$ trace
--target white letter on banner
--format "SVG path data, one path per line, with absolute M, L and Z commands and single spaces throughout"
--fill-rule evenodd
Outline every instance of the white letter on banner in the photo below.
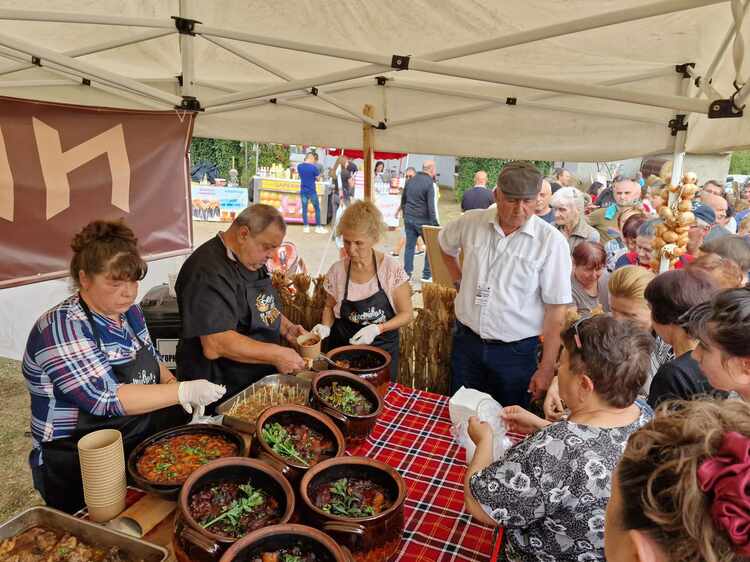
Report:
M 64 152 L 62 150 L 59 132 L 36 118 L 32 118 L 33 125 L 46 191 L 46 218 L 49 219 L 70 206 L 70 184 L 66 174 L 103 154 L 107 154 L 112 180 L 112 204 L 129 213 L 130 168 L 124 136 L 123 126 L 120 124 Z
M 14 218 L 14 181 L 11 170 L 8 156 L 2 131 L 0 127 L 0 218 L 5 219 L 12 222 Z

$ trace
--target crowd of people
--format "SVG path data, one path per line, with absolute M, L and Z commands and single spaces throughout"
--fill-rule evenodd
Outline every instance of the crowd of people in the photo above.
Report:
M 747 286 L 750 244 L 727 219 L 728 200 L 707 181 L 695 209 L 686 253 L 671 271 L 655 271 L 654 246 L 658 210 L 669 199 L 652 185 L 625 177 L 581 191 L 567 169 L 545 179 L 531 163 L 513 162 L 503 167 L 490 191 L 486 174 L 478 173 L 463 214 L 439 230 L 440 255 L 457 288 L 451 364 L 451 389 L 465 386 L 487 392 L 504 406 L 502 417 L 509 430 L 529 435 L 499 459 L 493 459 L 492 429 L 473 417 L 468 433 L 477 446 L 464 480 L 466 509 L 480 522 L 505 527 L 505 560 L 553 560 L 738 561 L 750 558 L 750 290 Z M 84 503 L 74 443 L 86 433 L 109 426 L 124 432 L 126 452 L 155 430 L 185 422 L 184 411 L 211 409 L 222 396 L 234 394 L 271 372 L 293 373 L 306 367 L 295 346 L 306 331 L 283 316 L 266 264 L 283 241 L 287 227 L 276 208 L 257 203 L 239 214 L 229 228 L 196 249 L 182 267 L 175 286 L 182 324 L 175 378 L 160 360 L 135 299 L 146 269 L 133 232 L 123 222 L 92 221 L 73 239 L 70 270 L 77 292 L 41 317 L 30 334 L 22 367 L 31 395 L 34 485 L 50 505 L 73 512 Z M 377 247 L 384 231 L 382 214 L 373 202 L 347 200 L 334 227 L 344 251 L 325 276 L 326 300 L 321 322 L 312 329 L 328 348 L 352 343 L 378 346 L 392 353 L 392 381 L 398 371 L 399 329 L 413 320 L 411 281 L 414 248 L 424 226 L 437 224 L 433 163 L 429 161 L 409 180 L 402 203 L 406 240 L 406 266 Z M 344 159 L 336 170 L 342 183 L 350 171 Z M 738 218 L 746 201 L 736 200 L 730 213 Z
M 585 190 L 562 183 L 573 181 L 569 173 L 545 179 L 530 163 L 508 163 L 498 176 L 491 206 L 467 212 L 442 228 L 439 240 L 444 259 L 458 288 L 452 362 L 452 391 L 464 386 L 490 393 L 503 407 L 502 417 L 509 430 L 529 436 L 494 460 L 491 425 L 472 417 L 468 434 L 477 446 L 465 478 L 465 508 L 479 521 L 505 528 L 503 557 L 508 560 L 559 560 L 740 561 L 750 557 L 750 289 L 747 285 L 749 241 L 735 231 L 725 212 L 730 203 L 718 182 L 707 182 L 695 205 L 696 223 L 690 227 L 688 251 L 672 270 L 658 271 L 655 244 L 659 208 L 667 203 L 668 195 L 640 185 L 637 178 L 615 178 L 609 187 L 601 185 Z M 733 208 L 749 207 L 745 200 L 730 202 Z M 533 414 L 536 398 L 544 404 Z

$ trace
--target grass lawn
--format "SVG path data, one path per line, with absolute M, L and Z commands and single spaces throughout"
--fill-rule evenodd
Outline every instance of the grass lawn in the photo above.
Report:
M 30 428 L 29 423 L 30 413 L 28 392 L 21 371 L 21 362 L 0 358 L 0 395 L 3 406 L 0 410 L 0 480 L 3 484 L 3 491 L 0 495 L 0 523 L 28 507 L 42 503 L 41 498 L 33 488 L 30 469 L 28 465 L 28 454 L 31 448 Z

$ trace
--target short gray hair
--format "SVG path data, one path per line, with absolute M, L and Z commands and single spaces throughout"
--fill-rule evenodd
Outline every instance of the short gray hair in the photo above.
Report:
M 249 230 L 251 235 L 255 236 L 261 233 L 271 226 L 274 225 L 284 233 L 286 232 L 286 224 L 283 217 L 275 207 L 264 204 L 254 204 L 244 209 L 233 221 L 233 226 L 239 227 L 246 226 Z
M 559 205 L 574 206 L 578 211 L 581 216 L 583 216 L 585 209 L 585 198 L 582 192 L 576 188 L 572 187 L 562 187 L 553 194 L 550 200 L 550 206 L 555 207 Z

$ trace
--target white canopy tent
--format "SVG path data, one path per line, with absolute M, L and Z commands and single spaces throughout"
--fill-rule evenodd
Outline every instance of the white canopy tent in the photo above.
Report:
M 667 152 L 715 152 L 750 147 L 750 112 L 736 118 L 748 95 L 745 49 L 750 30 L 745 13 L 748 0 L 592 0 L 462 1 L 336 0 L 254 2 L 178 0 L 3 0 L 0 4 L 0 95 L 100 106 L 169 108 L 183 105 L 202 110 L 196 121 L 195 136 L 331 146 L 360 147 L 363 122 L 378 127 L 373 138 L 377 150 L 495 157 L 584 161 L 607 160 Z M 364 103 L 374 106 L 374 118 L 362 115 Z

